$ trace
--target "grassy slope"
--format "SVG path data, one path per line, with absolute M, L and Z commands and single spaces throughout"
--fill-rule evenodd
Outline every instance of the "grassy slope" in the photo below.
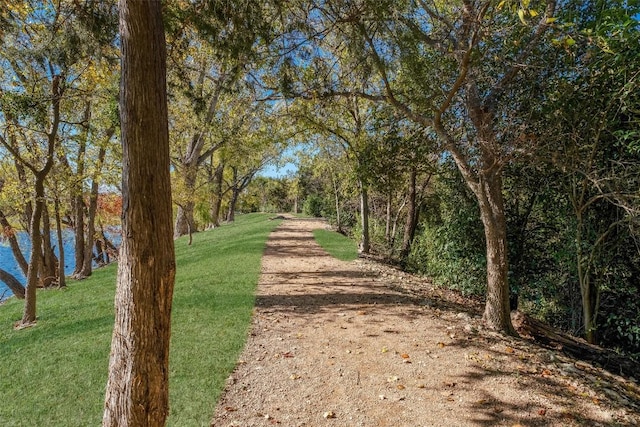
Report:
M 313 231 L 314 237 L 320 246 L 326 251 L 334 257 L 343 261 L 350 261 L 355 260 L 358 256 L 357 245 L 354 241 L 339 233 L 322 229 L 317 229 Z
M 116 267 L 112 266 L 97 270 L 91 278 L 80 282 L 71 281 L 67 290 L 40 291 L 38 297 L 38 326 L 22 331 L 12 331 L 12 323 L 21 317 L 22 301 L 13 300 L 0 307 L 0 426 L 84 426 L 100 424 L 113 320 L 113 303 Z M 254 302 L 254 293 L 260 270 L 260 261 L 267 235 L 279 222 L 267 220 L 268 215 L 248 215 L 238 217 L 236 223 L 195 235 L 193 245 L 187 247 L 185 238 L 175 242 L 178 270 L 174 298 L 172 341 L 170 368 L 171 413 L 168 425 L 176 426 L 208 426 L 216 401 L 245 341 Z

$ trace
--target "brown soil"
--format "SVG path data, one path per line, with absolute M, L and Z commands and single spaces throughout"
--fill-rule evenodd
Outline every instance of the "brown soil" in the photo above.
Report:
M 525 340 L 505 337 L 482 328 L 479 304 L 455 293 L 435 288 L 425 279 L 406 274 L 370 260 L 343 262 L 330 257 L 313 240 L 312 229 L 327 227 L 322 221 L 288 218 L 270 236 L 264 258 L 252 328 L 246 347 L 215 411 L 212 426 L 577 426 L 640 425 L 640 393 L 636 383 Z

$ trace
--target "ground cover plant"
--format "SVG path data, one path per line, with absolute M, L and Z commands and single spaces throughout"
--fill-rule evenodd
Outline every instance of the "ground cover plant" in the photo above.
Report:
M 321 229 L 317 229 L 313 231 L 313 233 L 315 239 L 320 246 L 331 255 L 336 258 L 343 261 L 351 261 L 356 259 L 358 255 L 357 246 L 355 241 L 337 232 Z
M 3 397 L 0 407 L 0 426 L 64 425 L 75 426 L 98 425 L 102 416 L 104 393 L 113 320 L 113 300 L 115 288 L 115 265 L 95 271 L 89 279 L 71 282 L 66 290 L 40 291 L 38 324 L 34 327 L 15 332 L 11 325 L 20 318 L 23 301 L 11 300 L 0 307 L 0 386 Z M 280 221 L 269 221 L 267 215 L 252 214 L 238 217 L 235 223 L 195 235 L 191 246 L 184 237 L 176 241 L 176 256 L 178 271 L 174 296 L 170 366 L 170 397 L 171 411 L 168 425 L 207 425 L 217 399 L 245 341 L 255 298 L 254 293 L 260 270 L 260 263 L 267 235 Z

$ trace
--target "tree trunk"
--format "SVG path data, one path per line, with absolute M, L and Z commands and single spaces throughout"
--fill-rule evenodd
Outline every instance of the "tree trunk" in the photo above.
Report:
M 12 252 L 17 263 L 20 268 L 25 276 L 27 275 L 28 267 L 28 263 L 19 245 L 16 234 L 15 229 L 11 226 L 6 217 L 2 211 L 0 211 L 0 226 L 2 226 L 4 235 L 6 239 L 8 239 Z
M 339 189 L 336 177 L 332 174 L 331 178 L 333 186 L 336 215 L 336 228 L 339 233 L 343 233 L 342 227 L 340 210 L 340 202 Z M 295 202 L 295 213 L 297 213 L 297 196 Z
M 74 198 L 73 206 L 74 216 L 74 240 L 75 244 L 74 248 L 75 254 L 75 264 L 74 271 L 72 275 L 75 278 L 79 277 L 84 264 L 84 247 L 85 243 L 84 216 L 84 201 L 81 193 Z
M 385 221 L 385 242 L 390 249 L 392 246 L 392 239 L 391 235 L 392 225 L 392 194 L 391 189 L 388 189 L 387 196 L 386 204 Z
M 38 285 L 38 277 L 41 267 L 41 263 L 42 237 L 40 229 L 41 218 L 44 205 L 44 177 L 39 174 L 36 176 L 35 189 L 35 202 L 30 223 L 31 237 L 31 243 L 30 260 L 27 275 L 27 280 L 25 296 L 25 304 L 22 318 L 18 327 L 20 328 L 29 326 L 35 323 L 36 319 L 36 292 Z
M 22 285 L 13 275 L 6 271 L 0 268 L 0 281 L 4 282 L 7 286 L 12 292 L 15 297 L 19 299 L 25 299 L 25 289 Z
M 220 214 L 222 202 L 223 192 L 222 188 L 224 172 L 224 164 L 222 163 L 216 168 L 213 179 L 214 185 L 214 190 L 211 196 L 211 207 L 210 211 L 211 221 L 214 227 L 220 227 Z
M 174 239 L 191 233 L 197 231 L 195 224 L 194 213 L 195 203 L 193 199 L 193 194 L 196 184 L 197 164 L 186 164 L 182 166 L 185 168 L 183 178 L 186 192 L 189 193 L 188 200 L 178 206 L 174 234 Z
M 58 260 L 55 255 L 51 239 L 51 226 L 49 213 L 47 205 L 44 204 L 42 212 L 42 261 L 40 275 L 40 282 L 42 287 L 50 287 L 57 279 Z
M 84 215 L 85 206 L 84 201 L 84 189 L 86 145 L 86 141 L 88 137 L 88 128 L 84 126 L 83 130 L 84 136 L 79 137 L 79 143 L 76 162 L 76 175 L 80 178 L 74 186 L 73 211 L 74 234 L 75 240 L 74 253 L 75 261 L 74 270 L 72 274 L 74 278 L 80 276 L 84 265 L 85 230 Z M 91 103 L 86 101 L 83 119 L 84 123 L 89 123 L 91 115 Z
M 240 190 L 236 187 L 235 186 L 232 190 L 231 198 L 230 198 L 228 211 L 226 221 L 229 222 L 234 222 L 235 220 L 235 212 L 237 203 L 239 196 Z
M 230 198 L 228 210 L 226 218 L 226 222 L 233 222 L 235 219 L 235 214 L 236 204 L 239 196 L 240 190 L 238 182 L 238 172 L 236 167 L 232 167 L 233 174 L 232 179 L 231 198 Z
M 408 201 L 407 218 L 404 231 L 402 246 L 400 252 L 400 256 L 401 262 L 405 263 L 411 251 L 411 247 L 414 237 L 417 224 L 417 209 L 416 205 L 417 197 L 417 187 L 416 189 L 417 172 L 415 168 L 412 168 L 410 175 L 408 193 Z
M 168 401 L 169 351 L 172 296 L 175 277 L 175 265 L 169 161 L 169 146 L 166 85 L 166 50 L 160 0 L 120 0 L 119 6 L 122 59 L 120 106 L 121 134 L 123 149 L 123 177 L 122 182 L 123 204 L 122 229 L 123 235 L 115 301 L 115 320 L 111 349 L 103 419 L 103 426 L 164 426 L 169 412 Z
M 360 202 L 361 222 L 362 228 L 361 239 L 359 247 L 359 252 L 363 254 L 368 254 L 370 250 L 369 217 L 368 190 L 364 182 L 360 181 Z
M 486 244 L 487 267 L 487 292 L 485 310 L 483 316 L 483 320 L 489 328 L 507 333 L 511 335 L 517 335 L 511 322 L 510 311 L 508 273 L 508 256 L 506 222 L 502 192 L 502 184 L 501 169 L 481 172 L 479 184 L 476 188 L 476 194 L 479 204 L 482 222 L 484 227 Z
M 99 188 L 98 177 L 102 167 L 106 153 L 106 149 L 102 146 L 99 151 L 98 158 L 96 164 L 96 170 L 93 175 L 89 200 L 89 206 L 87 216 L 87 230 L 84 248 L 83 249 L 84 253 L 82 269 L 76 276 L 76 278 L 81 279 L 91 276 L 93 267 L 93 253 L 96 230 L 95 223 L 99 192 Z
M 60 119 L 60 102 L 64 91 L 63 87 L 64 83 L 60 74 L 52 77 L 52 122 L 47 137 L 48 142 L 46 162 L 42 169 L 37 170 L 35 166 L 25 163 L 34 175 L 35 179 L 34 188 L 34 204 L 32 210 L 28 203 L 28 210 L 32 211 L 29 227 L 31 238 L 31 253 L 27 275 L 27 283 L 25 295 L 25 304 L 22 318 L 16 328 L 23 328 L 32 325 L 36 322 L 36 289 L 38 285 L 38 277 L 41 267 L 42 236 L 40 228 L 42 213 L 45 208 L 45 193 L 44 182 L 53 165 L 57 135 Z
M 54 205 L 56 224 L 56 228 L 57 242 L 59 250 L 59 257 L 57 273 L 57 277 L 58 287 L 61 288 L 66 287 L 65 264 L 65 252 L 63 236 L 62 224 L 60 212 L 60 204 L 57 196 L 54 201 Z

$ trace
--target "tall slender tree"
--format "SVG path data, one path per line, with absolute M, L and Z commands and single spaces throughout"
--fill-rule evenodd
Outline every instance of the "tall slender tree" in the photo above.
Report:
M 115 301 L 115 318 L 103 419 L 103 426 L 164 426 L 168 415 L 168 367 L 172 297 L 175 275 L 175 264 L 169 167 L 169 145 L 166 76 L 166 48 L 160 0 L 120 0 L 120 29 L 122 52 L 122 70 L 120 104 L 123 163 L 122 191 L 123 195 L 123 235 Z

